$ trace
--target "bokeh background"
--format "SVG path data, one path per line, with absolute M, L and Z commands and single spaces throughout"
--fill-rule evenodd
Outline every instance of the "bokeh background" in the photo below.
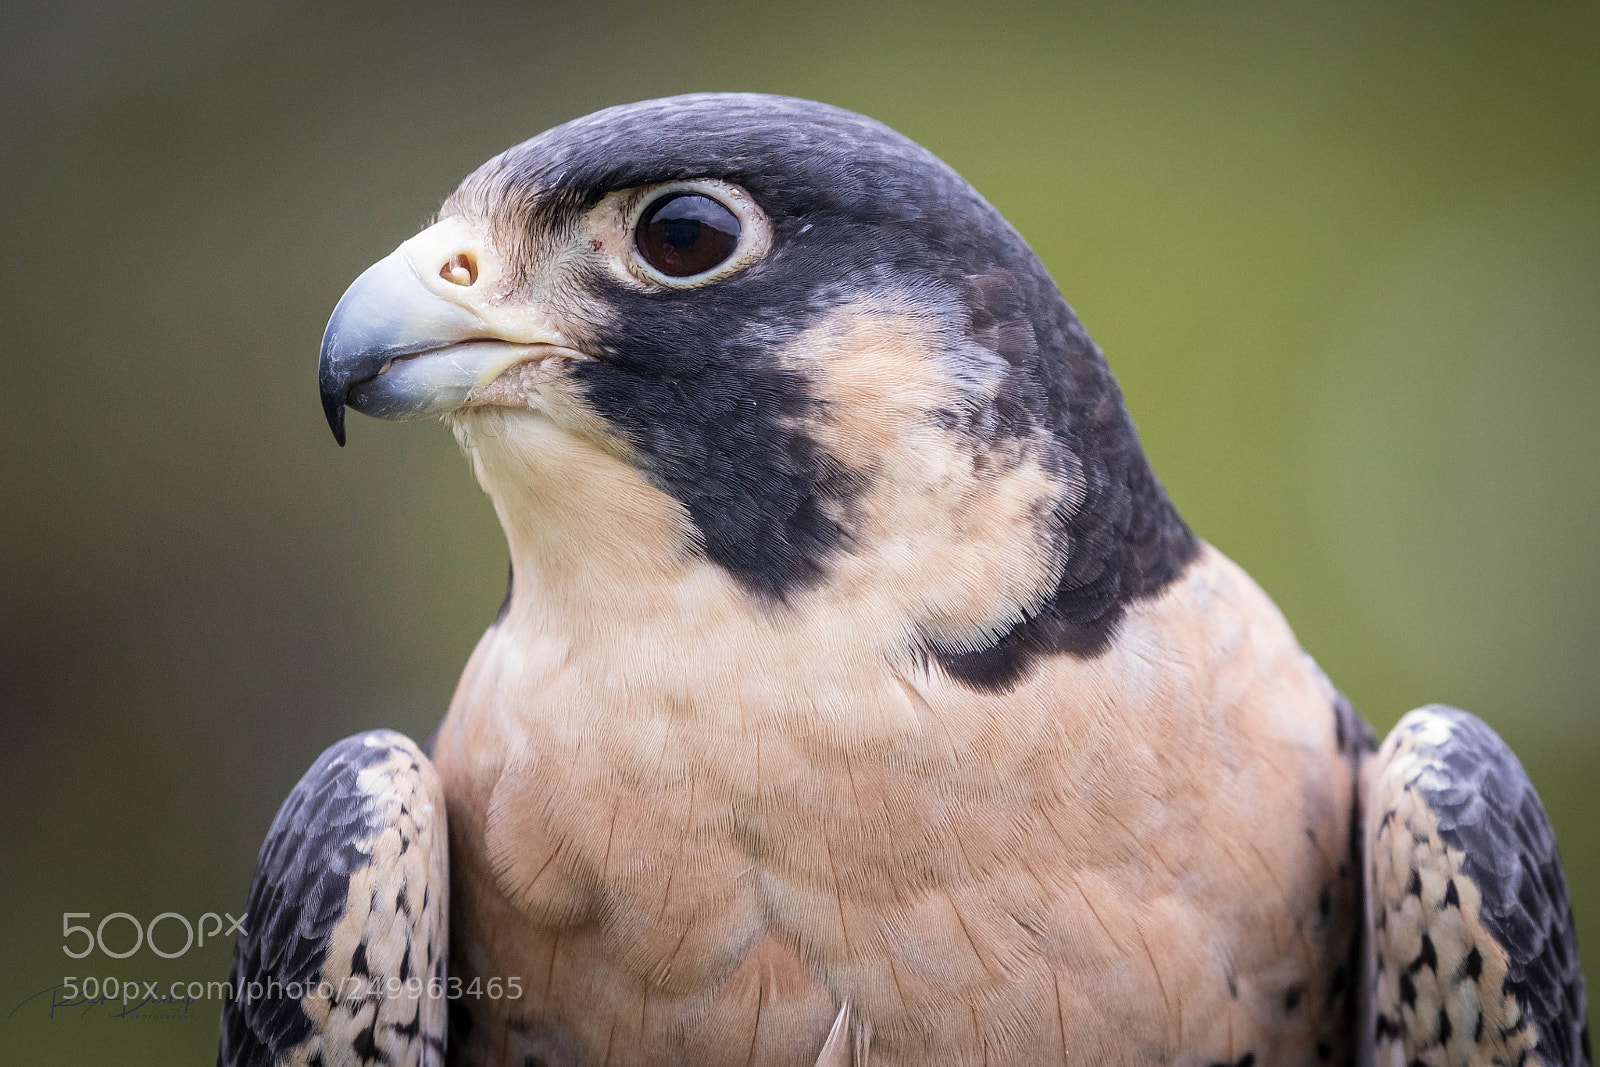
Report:
M 1030 239 L 1114 365 L 1157 469 L 1196 530 L 1246 566 L 1283 607 L 1307 647 L 1382 732 L 1407 708 L 1438 699 L 1476 710 L 1513 743 L 1544 795 L 1564 849 L 1591 978 L 1600 983 L 1600 16 L 1594 4 L 956 5 L 518 6 L 139 3 L 6 5 L 0 16 L 0 448 L 0 872 L 0 1061 L 10 1064 L 175 1064 L 212 1058 L 218 1004 L 50 1010 L 47 989 L 69 974 L 165 981 L 222 978 L 232 945 L 214 941 L 175 960 L 63 956 L 61 913 L 239 912 L 260 840 L 281 798 L 325 744 L 359 729 L 388 724 L 423 737 L 442 714 L 463 661 L 503 595 L 505 549 L 491 510 L 442 427 L 355 419 L 347 450 L 333 445 L 318 406 L 313 365 L 324 320 L 348 281 L 421 225 L 462 175 L 500 148 L 603 105 L 697 89 L 765 90 L 812 97 L 872 114 L 927 145 L 971 179 Z

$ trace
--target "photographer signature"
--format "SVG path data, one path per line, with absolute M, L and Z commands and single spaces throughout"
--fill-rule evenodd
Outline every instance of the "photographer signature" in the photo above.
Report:
M 160 1021 L 184 1020 L 190 1018 L 194 999 L 187 996 L 175 997 L 154 988 L 155 983 L 150 983 L 147 991 L 134 998 L 124 1000 L 122 996 L 72 997 L 65 994 L 65 985 L 57 984 L 31 995 L 15 1006 L 6 1017 L 8 1021 L 31 1004 L 42 1006 L 50 1020 L 63 1017 L 82 1019 L 105 1010 L 101 1017 L 117 1020 Z

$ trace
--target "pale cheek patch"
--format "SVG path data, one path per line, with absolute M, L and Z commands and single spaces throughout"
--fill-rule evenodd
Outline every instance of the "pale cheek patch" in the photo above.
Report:
M 694 531 L 682 506 L 646 482 L 600 417 L 560 383 L 543 385 L 532 411 L 494 405 L 454 412 L 450 422 L 482 488 L 492 499 L 508 539 L 519 587 L 540 588 L 551 612 L 573 607 L 581 620 L 600 606 L 628 605 L 625 617 L 636 617 L 644 590 L 658 597 L 670 597 L 674 580 L 694 546 Z
M 852 503 L 850 549 L 834 563 L 830 583 L 817 595 L 826 601 L 888 598 L 886 624 L 915 627 L 924 637 L 980 645 L 1016 622 L 1025 607 L 1046 598 L 1059 576 L 1059 561 L 1047 527 L 1048 517 L 1067 504 L 1068 488 L 1042 466 L 1043 444 L 1023 436 L 989 444 L 952 428 L 947 413 L 989 404 L 999 374 L 938 314 L 907 301 L 838 311 L 802 335 L 785 354 L 812 382 L 821 405 L 805 429 L 832 455 L 863 478 L 863 491 Z

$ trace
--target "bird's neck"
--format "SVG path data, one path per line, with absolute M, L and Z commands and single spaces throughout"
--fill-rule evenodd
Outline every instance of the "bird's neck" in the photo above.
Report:
M 543 418 L 490 412 L 456 428 L 481 485 L 491 497 L 508 542 L 513 574 L 511 596 L 496 629 L 516 648 L 562 648 L 561 660 L 574 670 L 598 677 L 625 677 L 648 692 L 699 688 L 688 676 L 717 677 L 757 670 L 773 651 L 809 644 L 817 658 L 853 659 L 881 642 L 867 639 L 865 624 L 841 627 L 839 615 L 762 602 L 698 550 L 693 527 L 681 504 L 654 486 L 627 460 Z
M 543 418 L 519 412 L 493 409 L 456 425 L 456 433 L 473 464 L 478 481 L 492 501 L 507 539 L 513 569 L 513 607 L 522 614 L 541 617 L 550 628 L 612 630 L 655 609 L 671 609 L 661 599 L 696 577 L 691 528 L 682 507 L 647 482 L 626 459 Z
M 901 481 L 885 480 L 864 494 L 849 548 L 832 555 L 820 580 L 777 599 L 753 589 L 704 553 L 686 507 L 649 480 L 629 458 L 550 419 L 508 409 L 491 409 L 455 426 L 480 483 L 493 501 L 512 554 L 513 588 L 504 625 L 516 628 L 532 641 L 548 636 L 571 642 L 640 678 L 659 668 L 664 678 L 730 656 L 729 670 L 755 671 L 778 655 L 791 665 L 810 660 L 806 677 L 832 676 L 841 666 L 917 657 L 929 639 L 975 642 L 1011 626 L 1054 581 L 1047 552 L 1026 532 L 1048 479 L 1028 465 L 978 487 L 955 514 L 946 514 L 940 489 L 950 463 L 902 464 Z M 660 648 L 660 664 L 650 662 L 650 649 Z M 908 480 L 919 470 L 928 484 Z
M 803 730 L 843 731 L 917 729 L 917 705 L 936 689 L 954 699 L 975 683 L 928 661 L 929 635 L 1002 634 L 1016 622 L 1016 604 L 1031 602 L 1049 572 L 1022 550 L 1032 542 L 1019 536 L 1027 495 L 996 492 L 962 524 L 945 524 L 887 497 L 866 511 L 883 529 L 865 528 L 851 551 L 836 557 L 827 580 L 780 603 L 761 599 L 697 549 L 694 527 L 681 504 L 655 486 L 627 459 L 543 418 L 511 412 L 478 417 L 456 428 L 504 528 L 512 558 L 513 588 L 506 611 L 481 648 L 483 666 L 502 674 L 504 692 L 540 693 L 554 671 L 584 680 L 612 716 L 654 715 L 663 701 L 691 717 L 741 716 L 758 708 Z M 1099 650 L 1094 654 L 1048 656 L 1057 686 L 1103 689 Z M 1035 670 L 1029 666 L 1006 686 L 977 685 L 987 699 L 1002 699 Z M 930 494 L 904 494 L 910 502 Z

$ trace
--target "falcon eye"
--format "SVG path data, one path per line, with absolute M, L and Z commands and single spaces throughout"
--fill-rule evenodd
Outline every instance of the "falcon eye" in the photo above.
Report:
M 749 192 L 737 185 L 710 176 L 618 189 L 606 194 L 587 214 L 582 234 L 607 271 L 624 284 L 649 290 L 695 288 L 711 284 L 760 260 L 771 249 L 773 233 L 769 218 Z
M 708 272 L 727 260 L 737 249 L 741 232 L 741 221 L 730 209 L 711 197 L 696 193 L 681 193 L 663 197 L 648 206 L 640 217 L 636 228 L 635 244 L 644 261 L 663 275 L 672 278 L 686 278 Z

